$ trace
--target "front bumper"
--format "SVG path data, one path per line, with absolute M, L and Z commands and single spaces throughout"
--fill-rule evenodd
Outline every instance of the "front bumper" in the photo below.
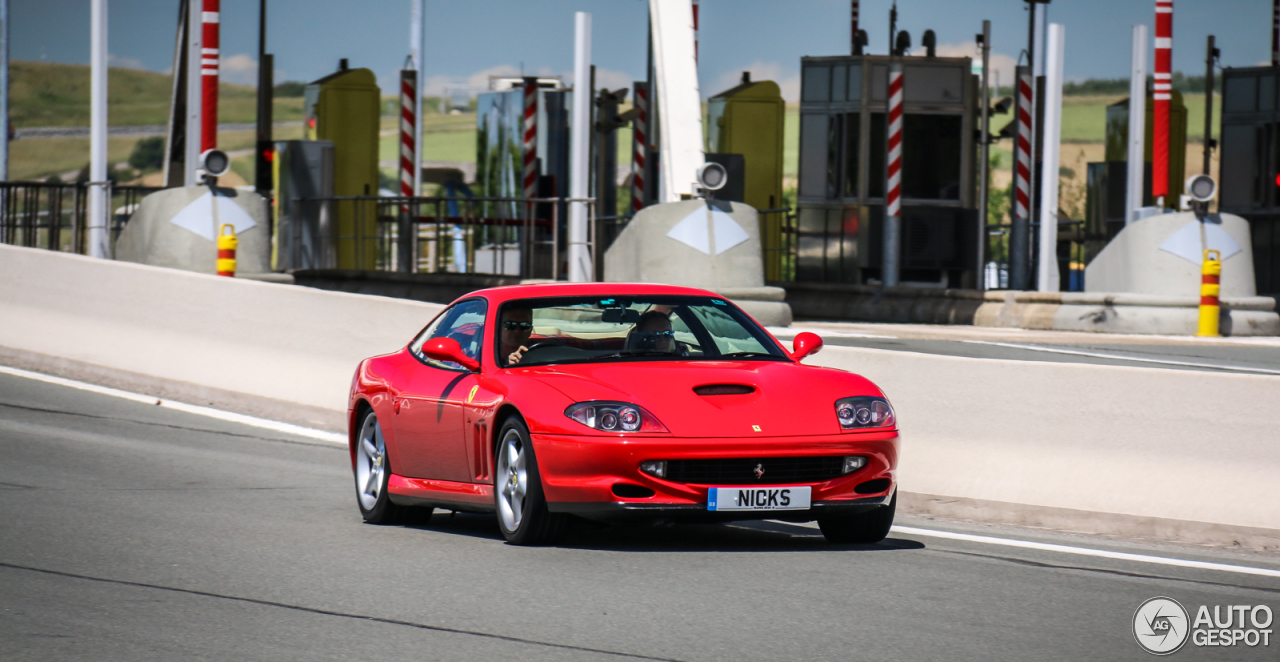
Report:
M 695 438 L 564 435 L 532 435 L 543 489 L 551 512 L 571 513 L 598 520 L 665 519 L 708 521 L 728 521 L 754 519 L 810 521 L 821 516 L 852 514 L 887 504 L 896 489 L 896 469 L 899 446 L 897 430 L 814 436 L 758 438 Z M 797 456 L 841 456 L 858 455 L 868 458 L 864 468 L 826 481 L 759 485 L 763 487 L 810 486 L 812 507 L 807 510 L 763 511 L 707 511 L 707 499 L 709 487 L 745 487 L 741 484 L 693 483 L 676 482 L 641 473 L 640 463 L 647 460 L 792 457 Z M 618 484 L 648 488 L 654 495 L 645 497 L 619 497 L 614 488 Z M 880 480 L 876 491 L 867 491 L 865 483 Z

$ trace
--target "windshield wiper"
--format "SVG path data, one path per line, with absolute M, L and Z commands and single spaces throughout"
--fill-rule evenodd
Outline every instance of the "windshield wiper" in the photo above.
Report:
M 719 358 L 730 357 L 757 357 L 780 358 L 775 355 L 766 352 L 746 351 L 740 351 L 720 355 Z

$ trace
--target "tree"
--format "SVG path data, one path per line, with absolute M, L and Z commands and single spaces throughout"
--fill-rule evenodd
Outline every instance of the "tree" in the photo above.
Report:
M 165 139 L 162 135 L 140 139 L 136 144 L 128 160 L 130 167 L 145 172 L 162 169 L 165 151 Z

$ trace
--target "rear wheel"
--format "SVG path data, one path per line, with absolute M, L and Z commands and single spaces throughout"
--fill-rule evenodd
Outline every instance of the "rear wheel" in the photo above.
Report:
M 505 540 L 514 545 L 539 545 L 552 544 L 560 540 L 567 531 L 568 519 L 566 515 L 549 512 L 543 492 L 536 458 L 527 428 L 519 418 L 511 417 L 503 426 L 495 452 L 495 496 L 499 525 Z
M 819 527 L 828 541 L 834 543 L 846 543 L 869 544 L 880 542 L 888 535 L 895 516 L 897 491 L 888 505 L 875 508 L 869 511 L 849 516 L 818 518 Z
M 430 518 L 434 509 L 398 506 L 390 501 L 387 487 L 391 470 L 382 433 L 376 416 L 373 411 L 368 411 L 363 419 L 356 442 L 354 474 L 358 505 L 364 521 L 375 524 L 387 524 L 405 522 L 421 523 Z

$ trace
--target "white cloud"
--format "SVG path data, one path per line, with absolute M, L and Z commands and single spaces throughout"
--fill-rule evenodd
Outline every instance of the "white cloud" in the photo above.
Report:
M 237 54 L 221 58 L 219 65 L 219 78 L 221 82 L 257 86 L 259 64 L 255 58 L 247 54 Z M 275 69 L 273 73 L 273 80 L 277 84 L 286 80 L 285 70 Z
M 703 97 L 708 98 L 740 84 L 743 71 L 750 72 L 751 80 L 756 82 L 770 80 L 778 84 L 783 98 L 789 102 L 795 102 L 799 100 L 800 92 L 800 81 L 798 70 L 784 69 L 781 64 L 774 62 L 764 62 L 758 60 L 745 67 L 739 67 L 721 74 L 709 88 L 705 86 L 701 91 Z
M 136 69 L 146 69 L 140 60 L 133 58 L 129 58 L 113 54 L 108 54 L 108 67 L 113 68 Z

